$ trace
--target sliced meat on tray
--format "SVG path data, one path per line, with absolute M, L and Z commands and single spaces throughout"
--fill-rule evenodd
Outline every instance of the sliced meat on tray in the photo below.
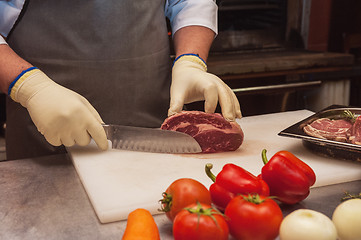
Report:
M 356 120 L 351 129 L 351 134 L 349 138 L 349 141 L 354 144 L 361 145 L 361 116 L 358 116 Z
M 203 153 L 209 153 L 231 151 L 237 150 L 243 142 L 244 135 L 242 130 L 238 123 L 234 122 L 230 122 L 223 118 L 221 114 L 215 113 L 212 114 L 199 111 L 182 111 L 182 112 L 169 117 L 162 123 L 161 129 L 183 132 L 193 137 L 200 145 Z
M 348 140 L 348 136 L 350 135 L 351 129 L 353 124 L 350 122 L 346 120 L 342 119 L 334 120 L 326 118 L 320 118 L 307 125 L 303 128 L 304 132 L 309 135 L 312 136 L 324 139 L 332 140 L 342 142 L 347 142 Z

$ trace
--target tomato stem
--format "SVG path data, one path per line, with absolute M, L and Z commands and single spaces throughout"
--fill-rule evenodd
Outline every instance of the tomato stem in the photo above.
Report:
M 209 163 L 208 162 L 205 166 L 205 171 L 208 177 L 214 182 L 215 182 L 216 178 L 216 177 L 211 171 L 212 167 L 213 169 L 213 164 Z
M 190 207 L 184 209 L 188 211 L 188 212 L 193 214 L 197 214 L 198 218 L 198 223 L 199 225 L 199 220 L 201 215 L 210 217 L 215 223 L 218 227 L 218 223 L 216 219 L 213 215 L 218 214 L 222 216 L 224 216 L 223 214 L 214 208 L 213 207 L 207 208 L 203 208 L 201 203 L 199 202 L 197 202 L 197 206 L 194 208 Z
M 164 198 L 158 201 L 163 205 L 161 205 L 161 209 L 157 209 L 160 211 L 165 212 L 169 212 L 171 210 L 172 202 L 172 195 L 169 194 L 165 192 L 164 191 L 162 195 L 163 197 Z
M 256 204 L 260 204 L 264 202 L 265 200 L 266 199 L 261 199 L 259 195 L 257 194 L 254 195 L 250 194 L 247 196 L 243 196 L 243 199 L 246 201 Z

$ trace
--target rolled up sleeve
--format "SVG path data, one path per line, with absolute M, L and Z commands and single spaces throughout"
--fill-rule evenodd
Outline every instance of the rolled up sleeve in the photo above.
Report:
M 167 0 L 165 7 L 165 15 L 170 21 L 172 29 L 172 35 L 178 30 L 183 27 L 195 25 L 199 26 L 203 26 L 209 28 L 217 34 L 218 33 L 217 22 L 217 12 L 218 8 L 214 0 Z
M 7 44 L 4 38 L 0 35 L 0 45 L 3 44 Z

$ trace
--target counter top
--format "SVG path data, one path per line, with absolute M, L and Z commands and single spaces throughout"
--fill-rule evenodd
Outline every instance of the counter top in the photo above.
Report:
M 0 239 L 24 240 L 29 239 L 89 239 L 120 239 L 126 226 L 126 221 L 117 222 L 105 224 L 101 224 L 98 219 L 68 155 L 56 155 L 52 156 L 0 162 Z M 361 180 L 347 183 L 339 184 L 316 188 L 312 188 L 309 197 L 300 203 L 290 206 L 281 206 L 284 215 L 298 208 L 305 208 L 317 210 L 331 217 L 333 211 L 346 191 L 353 193 L 361 193 Z M 171 224 L 163 213 L 154 217 L 160 231 L 162 240 L 172 239 Z
M 354 55 L 343 53 L 321 52 L 316 52 L 301 50 L 295 51 L 274 51 L 242 53 L 222 54 L 218 54 L 210 55 L 207 62 L 208 67 L 208 71 L 217 75 L 244 75 L 248 77 L 257 74 L 264 73 L 271 74 L 273 72 L 286 72 L 287 75 L 292 71 L 302 70 L 302 69 L 313 72 L 309 69 L 318 69 L 317 71 L 333 72 L 343 70 L 352 71 L 351 67 L 354 63 Z

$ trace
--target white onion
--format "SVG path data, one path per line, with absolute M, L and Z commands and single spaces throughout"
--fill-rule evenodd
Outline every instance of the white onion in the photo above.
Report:
M 338 234 L 340 240 L 361 240 L 361 199 L 350 199 L 343 202 L 337 206 L 333 213 L 332 220 L 337 230 Z
M 336 229 L 331 219 L 322 213 L 313 210 L 305 209 L 300 209 L 292 212 L 284 218 L 281 224 L 280 229 L 280 239 L 283 240 L 337 240 L 337 234 Z

